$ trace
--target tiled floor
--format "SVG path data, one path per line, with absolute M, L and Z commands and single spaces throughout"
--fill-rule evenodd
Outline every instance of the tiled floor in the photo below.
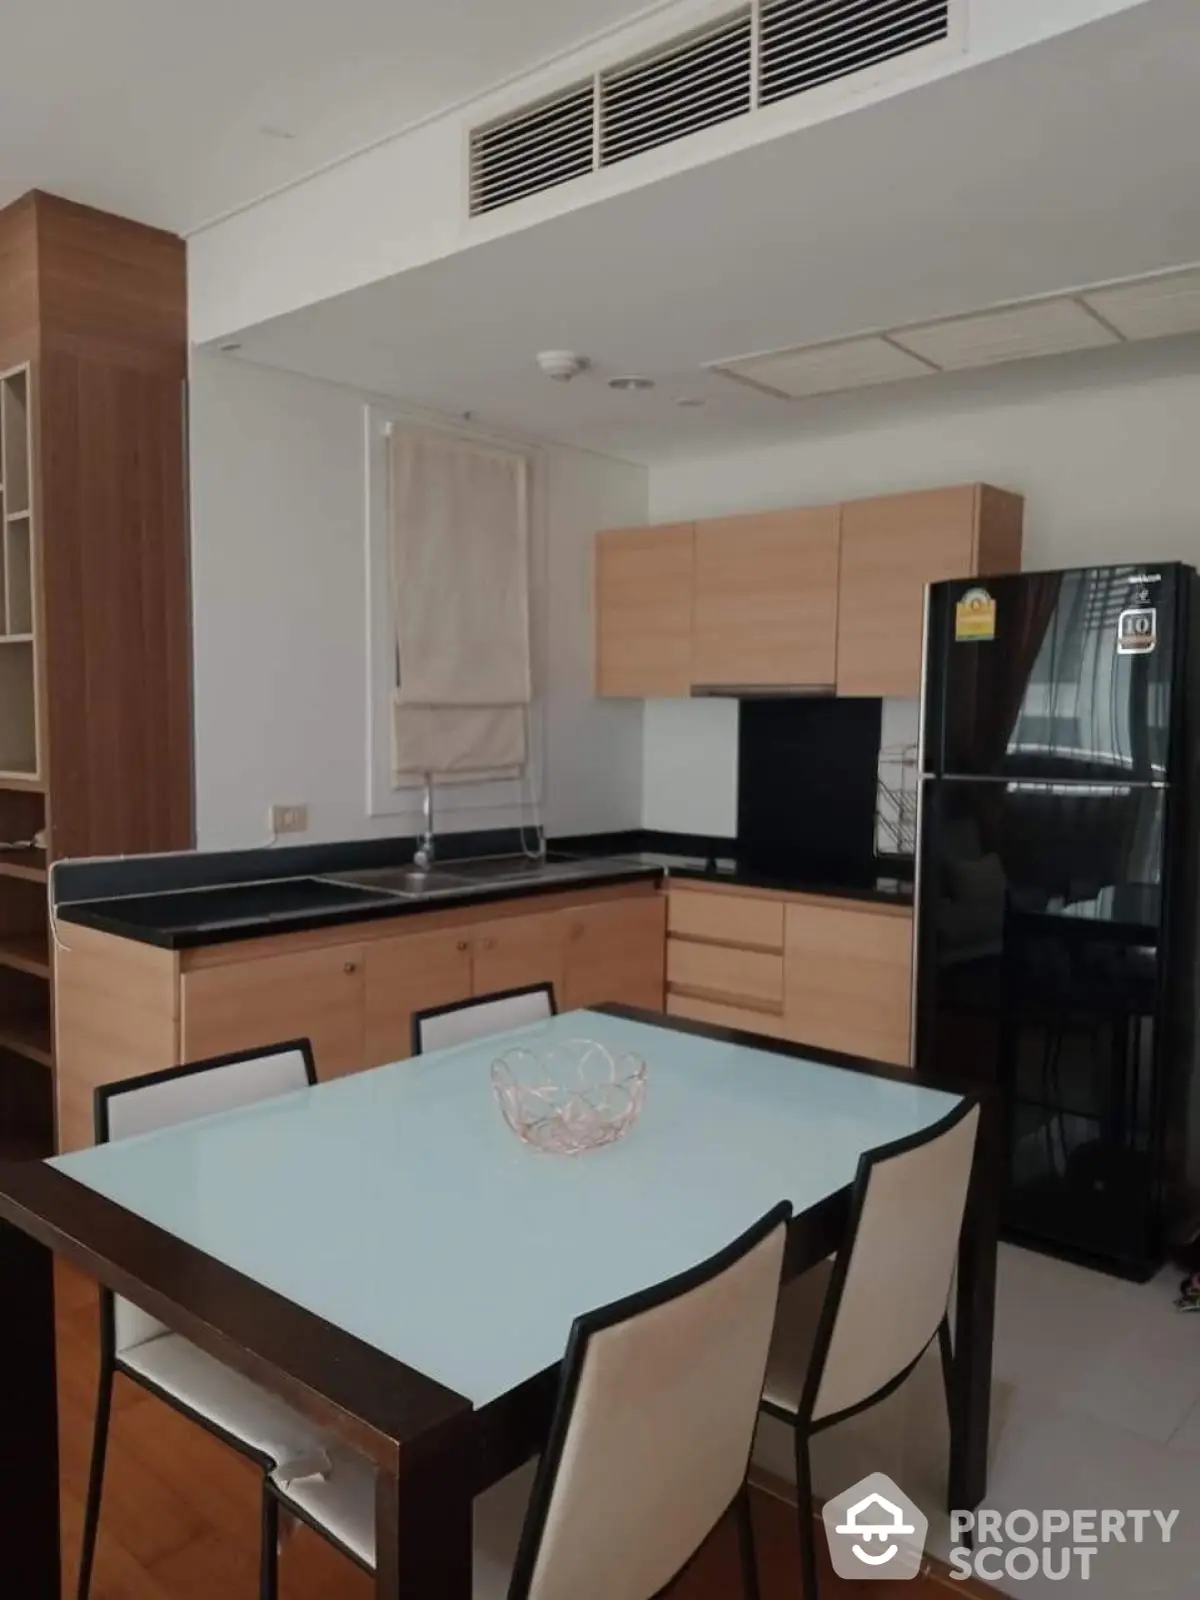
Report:
M 999 1283 L 989 1505 L 1001 1511 L 1179 1509 L 1170 1542 L 1110 1543 L 1095 1552 L 1090 1579 L 1002 1581 L 1004 1591 L 1031 1600 L 1077 1592 L 1091 1600 L 1182 1600 L 1200 1593 L 1200 1315 L 1180 1315 L 1171 1307 L 1181 1273 L 1169 1270 L 1148 1286 L 1133 1285 L 1012 1247 L 1002 1247 Z M 886 1405 L 825 1437 L 814 1461 L 819 1490 L 837 1494 L 871 1470 L 887 1470 L 931 1515 L 931 1553 L 949 1555 L 949 1526 L 943 1507 L 946 1431 L 936 1363 L 930 1362 Z M 789 1440 L 765 1427 L 758 1455 L 774 1471 L 787 1471 Z

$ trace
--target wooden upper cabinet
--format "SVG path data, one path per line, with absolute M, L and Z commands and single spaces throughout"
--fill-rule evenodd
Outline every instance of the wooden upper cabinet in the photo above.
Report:
M 565 983 L 558 1000 L 561 1010 L 571 1010 L 614 1001 L 661 1011 L 664 997 L 665 901 L 661 894 L 583 907 L 565 913 L 566 932 Z
M 1021 563 L 1023 498 L 985 485 L 969 485 L 845 503 L 842 507 L 836 683 L 839 695 L 916 697 L 920 692 L 925 586 L 933 581 L 1018 571 Z
M 595 557 L 596 689 L 603 696 L 646 698 L 688 695 L 691 681 L 693 558 L 693 528 L 691 523 L 604 531 L 597 536 Z
M 840 508 L 834 506 L 742 515 L 701 522 L 695 526 L 695 565 L 691 684 L 696 687 L 781 686 L 832 686 L 835 682 L 837 633 Z
M 364 947 L 348 944 L 295 951 L 261 958 L 239 959 L 236 945 L 231 946 L 229 964 L 200 967 L 183 973 L 181 980 L 182 1059 L 194 1060 L 305 1037 L 311 1041 L 319 1080 L 360 1070 L 365 1066 L 363 989 Z

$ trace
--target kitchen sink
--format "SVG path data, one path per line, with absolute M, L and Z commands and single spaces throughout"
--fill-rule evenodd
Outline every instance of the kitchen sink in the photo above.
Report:
M 532 882 L 551 882 L 596 875 L 597 860 L 551 854 L 543 860 L 520 856 L 493 857 L 448 862 L 425 871 L 412 866 L 362 870 L 326 876 L 327 882 L 409 898 L 422 898 L 465 893 L 476 887 L 496 888 L 513 887 Z
M 324 882 L 355 889 L 370 891 L 406 898 L 424 898 L 445 894 L 462 893 L 466 885 L 460 876 L 436 867 L 426 870 L 410 866 L 380 869 L 368 869 L 324 876 Z

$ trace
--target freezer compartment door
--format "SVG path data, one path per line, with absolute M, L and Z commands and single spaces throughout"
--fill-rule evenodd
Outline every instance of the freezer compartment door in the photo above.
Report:
M 1168 780 L 1172 683 L 1180 570 L 1171 565 L 1097 568 L 937 584 L 931 591 L 926 702 L 925 770 L 935 775 L 1010 776 L 1019 778 L 1143 782 Z

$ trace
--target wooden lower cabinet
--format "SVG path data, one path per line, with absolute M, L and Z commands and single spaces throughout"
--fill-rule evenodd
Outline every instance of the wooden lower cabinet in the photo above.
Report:
M 425 934 L 411 934 L 373 942 L 365 950 L 365 1065 L 373 1066 L 407 1058 L 411 1050 L 411 1022 L 414 1011 L 453 1003 L 472 996 L 472 943 L 467 929 L 455 929 Z
M 471 930 L 473 950 L 473 993 L 480 995 L 541 983 L 552 983 L 557 997 L 562 995 L 565 973 L 565 928 L 562 913 L 552 912 L 514 916 L 474 925 Z
M 611 1000 L 661 1011 L 664 999 L 665 926 L 666 911 L 664 896 L 653 896 L 585 907 L 566 913 L 567 931 L 564 982 L 558 998 L 561 1010 L 579 1009 Z
M 906 909 L 867 905 L 855 907 L 793 903 L 787 906 L 785 918 L 784 1017 L 788 1037 L 812 1045 L 900 1065 L 910 1065 L 909 1027 L 912 960 L 912 918 Z
M 364 1025 L 364 951 L 361 945 L 343 944 L 196 968 L 181 974 L 182 1059 L 190 1061 L 301 1037 L 311 1039 L 318 1076 L 325 1079 L 360 1070 L 366 1065 Z

